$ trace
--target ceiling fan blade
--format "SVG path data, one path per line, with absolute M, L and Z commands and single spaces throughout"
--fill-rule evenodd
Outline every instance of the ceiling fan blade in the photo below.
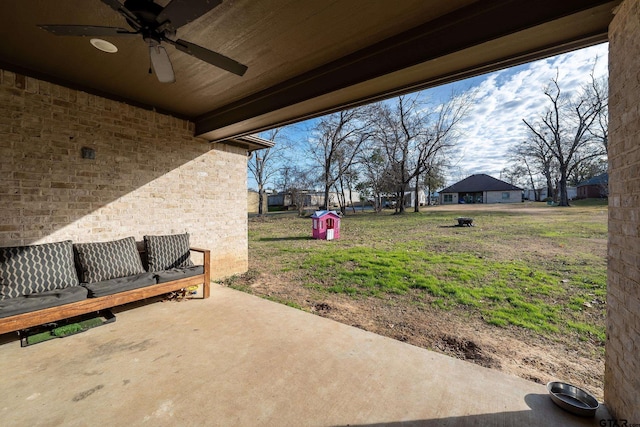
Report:
M 138 34 L 122 28 L 112 27 L 95 26 L 81 25 L 39 25 L 39 27 L 56 35 L 63 36 L 119 36 L 136 35 Z
M 201 47 L 192 43 L 182 40 L 175 41 L 168 39 L 163 39 L 175 46 L 179 50 L 215 66 L 240 76 L 244 75 L 248 68 L 248 67 L 234 60 L 223 55 Z
M 169 57 L 164 47 L 159 45 L 150 45 L 149 48 L 150 59 L 156 76 L 161 83 L 171 83 L 175 82 L 175 77 L 172 65 Z
M 160 24 L 170 21 L 174 30 L 198 18 L 219 5 L 223 0 L 172 0 L 157 16 L 156 21 Z M 108 0 L 111 1 L 118 1 L 116 0 Z
M 117 0 L 100 0 L 105 4 L 126 18 L 130 25 L 138 32 L 143 26 L 136 15 L 130 11 L 121 3 Z

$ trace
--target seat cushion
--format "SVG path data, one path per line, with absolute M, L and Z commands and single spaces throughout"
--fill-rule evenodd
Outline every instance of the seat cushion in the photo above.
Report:
M 155 273 L 158 283 L 163 283 L 184 278 L 199 275 L 204 273 L 204 266 L 190 266 L 192 267 L 180 268 L 175 268 L 162 271 Z
M 148 263 L 148 271 L 155 272 L 167 270 L 175 268 L 184 268 L 193 266 L 190 255 L 189 233 L 184 234 L 152 236 L 147 235 L 143 237 Z
M 70 240 L 67 241 L 28 246 L 8 247 L 0 248 L 0 300 L 74 286 L 77 286 L 79 282 L 74 265 L 72 243 Z
M 82 283 L 96 283 L 122 277 L 132 276 L 145 273 L 140 256 L 137 249 L 134 237 L 128 237 L 126 238 L 114 241 L 93 243 L 79 243 L 74 245 L 80 272 L 80 279 Z
M 87 290 L 81 286 L 67 287 L 69 288 L 51 290 L 39 293 L 34 293 L 9 299 L 0 300 L 0 318 L 21 314 L 75 302 L 83 300 L 87 298 Z
M 90 298 L 94 298 L 113 294 L 152 285 L 157 283 L 156 278 L 153 273 L 149 273 L 145 272 L 137 275 L 117 278 L 89 284 L 82 284 L 88 291 L 88 295 Z

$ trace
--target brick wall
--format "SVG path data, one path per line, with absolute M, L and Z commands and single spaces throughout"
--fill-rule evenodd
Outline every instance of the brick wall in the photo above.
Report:
M 247 271 L 246 151 L 240 148 L 212 143 L 193 137 L 193 123 L 9 72 L 0 70 L 0 246 L 42 243 L 70 239 L 77 242 L 105 241 L 133 235 L 138 241 L 146 234 L 191 233 L 191 245 L 212 249 L 212 274 L 217 277 Z M 95 160 L 81 158 L 82 146 L 95 149 Z
M 608 252 L 609 256 L 607 304 L 608 308 L 605 379 L 605 402 L 614 416 L 634 424 L 640 423 L 640 176 L 638 172 L 640 168 L 640 13 L 638 0 L 625 0 L 617 11 L 609 30 L 610 115 L 609 124 L 610 137 L 609 150 L 609 237 Z

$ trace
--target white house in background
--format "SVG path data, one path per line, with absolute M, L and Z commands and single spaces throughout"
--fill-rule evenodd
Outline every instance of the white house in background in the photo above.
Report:
M 485 174 L 474 174 L 440 191 L 440 204 L 446 204 L 469 203 L 518 203 L 522 202 L 522 197 L 523 189 Z
M 415 207 L 416 199 L 415 188 L 416 187 L 405 189 L 404 200 L 404 207 Z M 381 196 L 381 206 L 386 208 L 395 207 L 396 199 L 396 193 L 386 193 Z M 419 188 L 418 193 L 418 202 L 419 206 L 423 206 L 427 204 L 427 198 L 426 193 L 423 188 Z
M 294 204 L 291 192 L 279 192 L 279 193 L 268 195 L 268 206 L 279 206 L 290 207 Z M 304 206 L 320 206 L 324 204 L 324 192 L 312 190 L 301 190 L 305 193 L 304 200 Z M 345 202 L 347 206 L 351 206 L 351 202 L 356 205 L 360 203 L 360 194 L 356 191 L 349 192 L 345 190 Z M 338 206 L 338 193 L 334 192 L 329 192 L 329 207 L 333 207 Z
M 412 207 L 416 207 L 416 196 L 415 187 L 410 189 L 405 194 L 405 206 Z M 423 188 L 419 188 L 418 191 L 418 202 L 417 200 L 419 206 L 423 206 L 427 204 L 427 198 L 426 193 Z

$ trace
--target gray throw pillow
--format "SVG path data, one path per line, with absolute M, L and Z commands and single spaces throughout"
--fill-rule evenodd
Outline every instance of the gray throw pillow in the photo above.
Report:
M 72 240 L 60 242 L 29 246 L 7 247 L 0 248 L 0 299 L 5 299 L 79 285 L 79 283 L 74 264 L 73 255 Z
M 94 283 L 112 279 L 140 274 L 145 272 L 141 259 L 136 247 L 135 239 L 131 237 L 126 238 L 114 241 L 94 243 L 80 243 L 74 245 L 82 283 Z
M 148 262 L 148 271 L 155 272 L 175 268 L 184 268 L 193 266 L 190 256 L 189 233 L 184 234 L 152 236 L 144 236 L 144 241 Z

